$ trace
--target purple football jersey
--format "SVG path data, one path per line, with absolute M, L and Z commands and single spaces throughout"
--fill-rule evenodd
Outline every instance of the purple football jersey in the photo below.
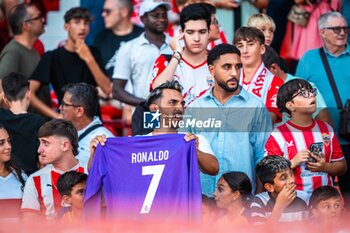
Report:
M 171 219 L 196 220 L 201 216 L 201 190 L 198 165 L 196 154 L 195 141 L 185 142 L 183 134 L 167 134 L 169 135 L 129 137 L 108 138 L 104 147 L 99 145 L 96 150 L 86 187 L 85 196 L 85 218 L 94 220 L 100 216 L 101 190 L 103 190 L 106 207 L 106 218 L 111 219 L 146 219 L 167 220 Z

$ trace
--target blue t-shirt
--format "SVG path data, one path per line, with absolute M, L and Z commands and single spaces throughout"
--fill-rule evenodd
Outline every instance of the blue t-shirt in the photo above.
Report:
M 333 122 L 336 133 L 338 133 L 339 125 L 339 121 L 340 117 L 335 98 L 331 87 L 324 67 L 320 56 L 319 49 L 314 49 L 306 52 L 299 62 L 296 72 L 296 76 L 300 77 L 314 83 L 322 94 Z M 336 84 L 343 106 L 346 102 L 347 99 L 350 99 L 350 87 L 349 83 L 350 77 L 349 69 L 350 61 L 350 49 L 348 44 L 345 51 L 337 57 L 331 54 L 325 49 L 326 56 Z M 341 145 L 348 144 L 350 143 L 341 138 L 338 137 Z
M 127 137 L 109 138 L 104 146 L 97 147 L 87 183 L 85 194 L 85 218 L 90 219 L 95 219 L 99 217 L 100 202 L 101 198 L 100 192 L 102 188 L 106 206 L 106 215 L 108 219 L 141 219 L 172 220 L 172 218 L 183 220 L 198 220 L 201 213 L 201 191 L 198 164 L 196 154 L 195 141 L 186 142 L 182 134 L 139 137 Z

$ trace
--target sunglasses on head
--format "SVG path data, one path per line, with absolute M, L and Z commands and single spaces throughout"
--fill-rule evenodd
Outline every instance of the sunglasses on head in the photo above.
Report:
M 350 27 L 326 27 L 323 29 L 331 30 L 336 34 L 340 34 L 343 29 L 344 33 L 349 33 L 350 31 Z

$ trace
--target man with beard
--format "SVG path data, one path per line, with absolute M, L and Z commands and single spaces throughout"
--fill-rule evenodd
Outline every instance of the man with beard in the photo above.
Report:
M 99 86 L 104 93 L 108 96 L 111 91 L 111 82 L 104 72 L 102 61 L 99 51 L 95 48 L 87 46 L 84 41 L 89 32 L 89 23 L 91 22 L 92 18 L 87 9 L 79 7 L 74 7 L 66 12 L 64 18 L 65 22 L 64 27 L 68 34 L 67 42 L 64 46 L 49 52 L 45 53 L 30 79 L 31 101 L 31 105 L 42 114 L 50 118 L 61 118 L 62 116 L 46 105 L 37 97 L 37 91 L 42 85 L 51 83 L 60 102 L 63 98 L 64 93 L 61 89 L 69 83 L 85 82 L 94 86 Z
M 163 53 L 170 54 L 171 52 L 168 44 L 171 39 L 164 34 L 168 24 L 167 11 L 171 9 L 171 6 L 169 2 L 158 0 L 146 0 L 141 3 L 140 10 L 140 17 L 144 25 L 145 32 L 138 37 L 128 42 L 121 46 L 116 57 L 113 76 L 113 97 L 122 102 L 135 106 L 144 101 L 147 97 L 149 93 L 147 86 L 149 85 L 153 64 L 158 56 Z
M 272 129 L 272 122 L 269 114 L 262 101 L 245 91 L 239 84 L 240 71 L 242 66 L 240 59 L 240 52 L 235 46 L 228 44 L 220 44 L 215 47 L 209 52 L 207 61 L 209 70 L 215 81 L 215 86 L 206 92 L 203 96 L 192 103 L 186 110 L 186 115 L 190 115 L 194 119 L 201 120 L 214 119 L 221 122 L 220 127 L 213 128 L 195 127 L 191 127 L 191 132 L 205 136 L 208 140 L 219 162 L 220 172 L 215 176 L 209 176 L 201 174 L 202 190 L 205 195 L 212 197 L 218 180 L 222 174 L 228 171 L 240 171 L 246 173 L 251 180 L 254 191 L 256 182 L 255 165 L 261 160 L 264 155 L 264 147 L 267 140 Z
M 146 103 L 153 114 L 153 118 L 159 118 L 160 123 L 159 128 L 154 128 L 152 132 L 144 136 L 160 135 L 165 134 L 175 134 L 182 133 L 178 131 L 179 122 L 183 120 L 184 106 L 185 103 L 182 94 L 182 86 L 176 81 L 167 81 L 153 90 L 149 96 Z M 218 174 L 219 169 L 218 162 L 214 155 L 210 145 L 205 137 L 201 135 L 195 135 L 191 133 L 188 133 L 183 136 L 186 141 L 196 140 L 197 158 L 200 171 L 209 176 Z M 103 146 L 107 139 L 105 135 L 101 136 L 98 136 L 93 139 L 90 145 L 90 155 L 89 168 L 91 164 L 97 144 L 99 143 Z

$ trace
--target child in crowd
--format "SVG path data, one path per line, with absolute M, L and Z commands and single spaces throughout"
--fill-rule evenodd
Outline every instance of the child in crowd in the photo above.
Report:
M 61 219 L 61 222 L 66 223 L 76 223 L 82 220 L 83 215 L 84 193 L 87 179 L 87 175 L 76 171 L 69 171 L 60 176 L 58 180 L 57 187 L 60 194 L 62 198 L 62 206 L 71 208 L 68 211 L 64 213 Z
M 214 193 L 214 197 L 218 208 L 223 209 L 225 213 L 218 221 L 219 224 L 228 225 L 238 225 L 240 226 L 249 224 L 246 215 L 245 207 L 250 205 L 246 205 L 248 199 L 251 195 L 252 190 L 252 186 L 250 181 L 248 177 L 245 173 L 233 171 L 234 172 L 224 173 L 218 181 L 216 190 Z
M 318 223 L 329 225 L 336 223 L 340 223 L 341 219 L 342 209 L 342 205 L 341 196 L 338 190 L 331 186 L 322 186 L 314 190 L 310 198 L 310 211 L 311 215 L 315 221 L 313 222 Z
M 313 88 L 309 82 L 301 79 L 293 79 L 282 85 L 278 91 L 277 100 L 277 106 L 281 112 L 285 112 L 291 116 L 289 121 L 274 129 L 269 138 L 266 144 L 266 150 L 268 155 L 277 155 L 282 156 L 290 160 L 295 178 L 296 189 L 306 191 L 309 195 L 318 187 L 324 185 L 333 185 L 332 176 L 338 176 L 344 174 L 347 169 L 346 163 L 337 138 L 332 127 L 323 121 L 314 120 L 312 116 L 316 109 L 316 101 L 317 89 Z
M 263 13 L 256 13 L 258 14 L 254 14 L 249 17 L 247 24 L 248 27 L 253 27 L 257 28 L 262 31 L 265 37 L 265 45 L 270 46 L 272 42 L 274 37 L 274 33 L 276 29 L 276 26 L 274 20 L 269 16 Z
M 250 219 L 253 223 L 276 222 L 287 222 L 300 221 L 304 220 L 308 217 L 307 196 L 306 192 L 297 191 L 296 188 L 295 181 L 290 161 L 283 157 L 277 156 L 266 156 L 260 161 L 256 167 L 257 175 L 263 186 L 268 191 L 259 194 L 254 197 L 250 205 Z

